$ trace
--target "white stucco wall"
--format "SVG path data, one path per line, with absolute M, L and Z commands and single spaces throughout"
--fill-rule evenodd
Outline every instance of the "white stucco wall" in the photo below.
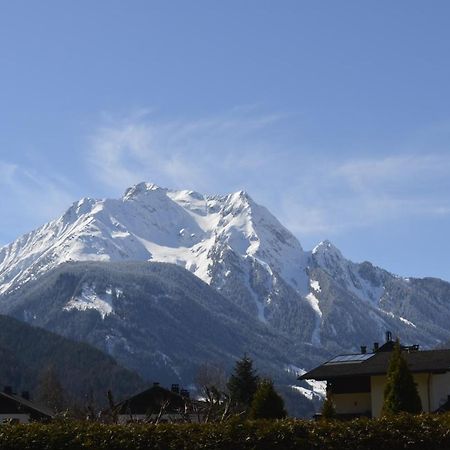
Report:
M 378 417 L 380 414 L 383 402 L 384 390 L 385 380 L 386 378 L 384 374 L 379 376 L 371 376 L 371 403 L 372 417 Z
M 11 420 L 17 420 L 21 423 L 29 423 L 31 417 L 27 414 L 0 414 L 0 424 L 7 422 Z
M 418 374 L 413 374 L 414 381 L 417 383 L 418 392 L 421 399 L 423 411 L 428 412 L 433 411 L 437 408 L 433 408 L 433 389 L 432 378 L 434 377 L 426 373 L 420 373 Z M 384 399 L 384 389 L 386 382 L 386 375 L 371 376 L 372 417 L 379 417 L 380 415 Z M 442 386 L 444 380 L 440 381 L 436 381 L 436 389 L 440 389 L 441 393 L 446 389 Z M 430 396 L 428 395 L 430 382 Z M 437 396 L 442 394 L 436 394 Z
M 371 408 L 371 398 L 370 393 L 351 393 L 347 394 L 333 394 L 332 397 L 336 412 L 339 414 L 360 414 L 370 412 Z
M 337 413 L 346 414 L 356 414 L 371 411 L 373 417 L 378 417 L 380 416 L 384 398 L 384 390 L 386 382 L 386 375 L 371 376 L 371 393 L 333 394 L 333 400 Z M 423 373 L 413 374 L 413 378 L 417 385 L 418 391 L 422 404 L 422 408 L 424 412 L 435 412 L 441 405 L 447 401 L 450 394 L 450 372 L 443 374 L 433 374 Z
M 450 372 L 443 374 L 433 374 L 431 378 L 430 398 L 431 402 L 431 411 L 434 411 L 440 407 L 444 403 L 448 400 L 448 396 L 450 395 Z

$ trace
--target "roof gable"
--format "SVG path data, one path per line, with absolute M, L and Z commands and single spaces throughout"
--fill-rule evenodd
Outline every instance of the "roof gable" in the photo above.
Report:
M 167 411 L 172 411 L 184 409 L 186 403 L 189 399 L 167 389 L 158 386 L 154 386 L 120 403 L 119 408 L 119 414 L 129 414 L 130 412 L 134 414 L 141 414 L 156 413 L 160 411 L 162 405 L 165 404 Z
M 14 394 L 9 394 L 4 392 L 0 392 L 0 413 L 5 414 L 11 414 L 15 413 L 22 414 L 29 414 L 35 418 L 52 418 L 53 414 L 50 410 L 42 406 L 36 404 L 24 398 Z

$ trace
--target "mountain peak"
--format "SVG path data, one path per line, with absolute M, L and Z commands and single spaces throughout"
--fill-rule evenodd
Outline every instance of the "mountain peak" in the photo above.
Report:
M 335 246 L 328 240 L 324 240 L 317 245 L 312 251 L 313 257 L 318 264 L 323 267 L 333 267 L 337 264 L 341 264 L 345 260 L 342 254 L 339 249 Z
M 159 186 L 153 183 L 147 182 L 141 182 L 128 188 L 125 192 L 123 196 L 123 200 L 129 200 L 133 198 L 136 198 L 150 192 L 155 191 L 167 191 L 167 189 L 159 187 Z
M 329 253 L 333 253 L 338 255 L 342 258 L 342 255 L 339 249 L 333 244 L 329 240 L 325 239 L 327 240 L 321 241 L 317 246 L 316 245 L 312 251 L 313 254 Z
M 254 201 L 246 191 L 241 190 L 230 194 L 226 198 L 226 203 L 229 208 L 236 209 L 240 211 L 247 210 L 251 211 L 256 205 Z

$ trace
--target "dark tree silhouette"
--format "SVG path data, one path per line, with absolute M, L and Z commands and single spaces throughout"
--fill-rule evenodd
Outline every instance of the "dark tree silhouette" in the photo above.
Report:
M 322 403 L 321 413 L 321 417 L 326 420 L 331 419 L 336 417 L 336 413 L 333 401 L 332 402 L 332 397 L 331 393 L 328 389 L 327 392 L 326 398 L 323 404 Z
M 396 414 L 401 412 L 418 413 L 422 412 L 422 404 L 418 393 L 417 386 L 409 369 L 406 362 L 401 353 L 401 347 L 398 339 L 391 354 L 387 375 L 387 379 L 384 394 L 384 401 L 382 409 L 382 415 L 389 415 Z
M 252 401 L 249 416 L 252 419 L 280 419 L 286 417 L 286 412 L 284 408 L 284 401 L 274 388 L 272 380 L 263 380 L 260 383 Z
M 237 361 L 233 372 L 229 379 L 227 385 L 231 399 L 238 406 L 243 407 L 245 411 L 248 411 L 254 396 L 258 388 L 259 378 L 253 367 L 253 362 L 246 354 L 241 360 Z

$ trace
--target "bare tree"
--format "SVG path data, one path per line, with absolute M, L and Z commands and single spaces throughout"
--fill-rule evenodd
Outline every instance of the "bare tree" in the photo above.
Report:
M 67 401 L 66 394 L 63 388 L 57 373 L 53 366 L 48 366 L 41 372 L 37 389 L 37 401 L 46 406 L 56 413 L 61 414 L 67 408 Z
M 199 411 L 199 419 L 205 422 L 216 421 L 223 421 L 228 417 L 230 410 L 230 398 L 227 392 L 227 378 L 225 370 L 222 365 L 210 362 L 206 362 L 199 366 L 195 379 L 198 390 L 205 404 L 204 411 Z

